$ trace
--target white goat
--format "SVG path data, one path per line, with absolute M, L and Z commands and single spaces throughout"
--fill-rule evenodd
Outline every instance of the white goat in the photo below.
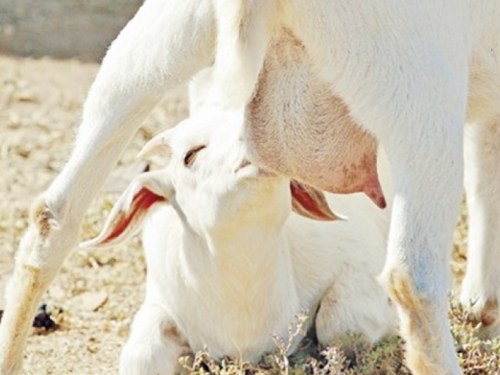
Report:
M 495 171 L 500 154 L 499 111 L 497 103 L 500 98 L 500 3 L 495 0 L 423 0 L 415 2 L 395 0 L 362 1 L 314 0 L 195 0 L 173 1 L 147 0 L 111 46 L 85 104 L 82 124 L 73 155 L 59 176 L 33 207 L 32 223 L 22 241 L 0 332 L 0 374 L 19 373 L 29 324 L 42 292 L 47 288 L 65 256 L 77 242 L 83 214 L 142 119 L 165 92 L 215 61 L 214 117 L 229 124 L 245 122 L 254 160 L 271 169 L 335 192 L 364 191 L 380 206 L 385 205 L 376 177 L 373 139 L 379 141 L 386 151 L 392 168 L 395 193 L 384 280 L 400 312 L 402 333 L 407 343 L 407 363 L 415 374 L 460 374 L 447 319 L 447 298 L 452 231 L 459 211 L 463 172 L 463 122 L 472 122 L 466 144 L 466 184 L 471 214 L 470 261 L 461 300 L 473 304 L 471 311 L 483 321 L 489 334 L 498 334 L 499 321 L 500 277 L 494 265 L 499 263 L 500 232 L 497 228 L 500 174 Z M 284 26 L 299 40 L 322 84 L 350 112 L 346 119 L 330 126 L 340 130 L 333 139 L 314 146 L 315 132 L 324 130 L 325 118 L 313 107 L 301 114 L 302 92 L 295 89 L 288 104 L 299 120 L 283 128 L 279 122 L 287 108 L 279 108 L 278 113 L 257 110 L 267 99 L 274 110 L 273 99 L 253 97 L 270 37 Z M 351 138 L 353 120 L 375 137 L 361 141 L 361 148 L 344 146 L 343 140 Z M 297 148 L 283 147 L 282 138 L 295 140 L 295 124 L 302 134 Z M 273 94 L 281 91 L 287 96 L 286 78 Z M 333 179 L 323 170 L 333 164 Z M 198 118 L 201 123 L 213 120 L 205 115 Z M 311 168 L 307 160 L 322 160 Z M 310 125 L 299 121 L 312 118 Z
M 323 222 L 309 219 L 325 220 L 334 218 L 322 193 L 285 178 L 264 171 L 249 163 L 240 128 L 236 125 L 228 129 L 218 126 L 214 129 L 187 121 L 153 139 L 147 149 L 161 143 L 170 157 L 167 169 L 146 173 L 136 178 L 115 205 L 101 234 L 84 245 L 95 247 L 119 244 L 137 231 L 146 219 L 143 241 L 148 269 L 146 299 L 134 321 L 130 338 L 121 355 L 120 373 L 132 375 L 169 375 L 175 373 L 179 356 L 187 345 L 194 350 L 208 349 L 215 358 L 227 356 L 256 362 L 266 351 L 275 349 L 272 333 L 287 339 L 289 326 L 299 312 L 308 309 L 312 317 L 320 304 L 316 322 L 319 342 L 328 343 L 337 335 L 347 332 L 358 332 L 373 341 L 395 329 L 395 313 L 382 286 L 377 283 L 375 278 L 383 268 L 390 214 L 378 209 L 364 196 L 328 196 L 328 202 L 350 217 L 347 221 Z M 290 213 L 292 207 L 308 219 Z M 149 210 L 155 212 L 149 220 L 145 215 Z M 388 177 L 387 163 L 384 169 Z

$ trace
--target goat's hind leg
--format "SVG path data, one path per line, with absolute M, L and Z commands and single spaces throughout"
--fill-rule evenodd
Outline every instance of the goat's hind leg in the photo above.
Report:
M 459 374 L 460 372 L 447 316 L 451 252 L 453 232 L 458 216 L 463 187 L 463 128 L 467 93 L 465 80 L 455 78 L 468 76 L 456 71 L 446 56 L 435 54 L 435 61 L 443 61 L 437 70 L 435 65 L 421 59 L 425 54 L 415 49 L 411 65 L 406 61 L 400 63 L 408 70 L 402 73 L 390 66 L 386 59 L 370 60 L 374 77 L 364 82 L 360 91 L 367 97 L 357 96 L 359 92 L 352 89 L 339 93 L 350 107 L 352 115 L 360 118 L 362 124 L 376 135 L 387 153 L 393 175 L 394 196 L 386 264 L 381 279 L 397 306 L 400 319 L 401 332 L 407 344 L 407 364 L 414 374 Z M 418 78 L 408 81 L 408 77 L 425 77 L 425 85 Z M 396 98 L 392 93 L 400 93 Z M 379 82 L 392 83 L 383 85 Z
M 83 119 L 72 156 L 60 174 L 48 189 L 35 203 L 31 212 L 31 223 L 21 242 L 17 257 L 15 270 L 7 291 L 7 305 L 0 327 L 0 375 L 16 374 L 21 371 L 23 351 L 34 313 L 42 294 L 47 288 L 66 255 L 78 242 L 82 219 L 85 211 L 144 117 L 165 91 L 185 81 L 197 71 L 210 63 L 213 53 L 213 22 L 210 1 L 197 1 L 169 2 L 152 0 L 146 2 L 112 45 L 105 59 L 84 106 Z
M 396 313 L 382 287 L 366 269 L 350 269 L 342 277 L 328 288 L 322 297 L 315 321 L 317 336 L 320 343 L 327 344 L 347 333 L 358 333 L 371 342 L 375 342 L 386 335 L 395 333 L 396 323 Z
M 485 123 L 467 125 L 465 135 L 465 184 L 467 195 L 469 226 L 468 255 L 467 270 L 462 286 L 461 301 L 471 312 L 473 319 L 483 323 L 479 334 L 492 337 L 500 334 L 500 314 L 499 310 L 500 296 L 500 166 L 500 117 Z
M 415 127 L 409 131 L 405 139 L 397 138 L 386 143 L 393 171 L 395 198 L 393 203 L 387 260 L 381 279 L 397 305 L 400 318 L 401 333 L 407 344 L 406 358 L 409 368 L 416 374 L 460 374 L 447 317 L 452 235 L 458 216 L 462 191 L 462 133 L 463 124 L 459 114 L 460 109 L 457 105 L 456 116 L 450 116 L 445 123 L 437 123 L 442 116 L 436 116 L 433 122 L 422 124 L 412 123 Z

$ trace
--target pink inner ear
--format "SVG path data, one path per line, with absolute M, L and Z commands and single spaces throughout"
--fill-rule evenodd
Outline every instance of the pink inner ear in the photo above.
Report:
M 152 192 L 146 188 L 142 188 L 134 197 L 131 206 L 127 211 L 120 211 L 116 219 L 116 224 L 111 232 L 102 242 L 104 245 L 118 237 L 124 232 L 134 219 L 138 218 L 145 214 L 150 207 L 156 202 L 165 201 L 165 198 Z
M 295 180 L 291 180 L 290 186 L 292 197 L 292 205 L 293 211 L 301 215 L 312 219 L 324 221 L 329 221 L 339 219 L 330 209 L 323 193 L 309 186 L 302 184 Z

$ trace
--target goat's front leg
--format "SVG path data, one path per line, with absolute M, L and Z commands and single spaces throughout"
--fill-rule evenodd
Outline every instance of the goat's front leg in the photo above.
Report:
M 486 123 L 470 124 L 466 127 L 465 148 L 465 184 L 467 196 L 469 223 L 469 232 L 467 270 L 462 286 L 461 301 L 471 311 L 473 319 L 482 322 L 481 335 L 490 337 L 500 334 L 500 313 L 499 309 L 500 297 L 500 274 L 498 268 L 500 264 L 500 189 L 500 177 L 498 165 L 500 158 L 500 128 L 499 117 Z
M 165 90 L 185 81 L 197 71 L 211 62 L 213 51 L 213 14 L 209 0 L 164 1 L 148 0 L 142 7 L 111 46 L 84 106 L 83 119 L 72 155 L 62 171 L 48 189 L 35 203 L 31 212 L 31 223 L 21 242 L 14 273 L 7 289 L 7 305 L 0 327 L 0 375 L 16 374 L 21 371 L 23 351 L 31 322 L 42 293 L 46 290 L 66 255 L 78 242 L 83 215 L 91 201 L 114 165 L 122 151 L 130 141 L 141 120 L 155 104 Z
M 122 351 L 120 361 L 120 375 L 172 375 L 179 370 L 179 356 L 187 349 L 176 328 L 168 318 L 166 311 L 160 307 L 146 302 L 140 309 L 136 315 L 132 325 L 130 337 Z
M 436 92 L 441 91 L 440 96 L 454 99 L 447 101 L 448 107 L 433 106 L 428 98 L 432 93 L 414 92 L 415 106 L 420 106 L 424 114 L 418 116 L 409 109 L 403 116 L 407 121 L 407 126 L 399 123 L 389 135 L 385 134 L 380 137 L 386 148 L 393 172 L 395 198 L 393 202 L 387 261 L 381 279 L 397 306 L 399 310 L 401 333 L 407 344 L 406 363 L 414 374 L 460 374 L 447 315 L 452 237 L 459 211 L 462 192 L 463 160 L 462 149 L 466 90 L 446 80 Z

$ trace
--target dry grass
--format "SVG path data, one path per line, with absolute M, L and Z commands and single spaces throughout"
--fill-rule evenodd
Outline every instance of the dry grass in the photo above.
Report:
M 0 193 L 0 248 L 13 252 L 26 225 L 26 214 L 33 197 L 44 189 L 61 168 L 71 149 L 76 128 L 79 122 L 82 101 L 97 70 L 96 64 L 84 64 L 74 61 L 15 59 L 0 56 Z M 137 238 L 124 247 L 102 251 L 74 251 L 65 262 L 57 278 L 44 299 L 63 311 L 58 316 L 59 329 L 53 332 L 35 331 L 30 337 L 25 363 L 25 374 L 101 374 L 116 373 L 120 349 L 126 339 L 131 318 L 143 299 L 145 266 Z M 288 344 L 277 341 L 277 351 L 265 357 L 258 366 L 227 360 L 216 363 L 205 352 L 182 358 L 184 373 L 203 374 L 209 373 L 230 375 L 243 374 L 404 374 L 408 373 L 402 364 L 403 350 L 399 339 L 392 338 L 375 345 L 368 344 L 356 337 L 346 337 L 327 348 L 319 348 L 312 338 L 306 337 L 298 353 L 288 359 L 283 354 Z M 97 234 L 118 192 L 141 166 L 134 158 L 145 141 L 160 130 L 175 123 L 187 115 L 185 92 L 180 90 L 167 97 L 145 122 L 132 144 L 122 156 L 117 171 L 90 209 L 84 225 L 84 238 Z M 474 329 L 467 322 L 462 311 L 454 306 L 450 311 L 462 366 L 466 374 L 500 374 L 500 340 L 480 341 L 474 337 Z M 465 256 L 466 232 L 465 211 L 456 232 L 453 269 L 460 278 L 463 273 Z

